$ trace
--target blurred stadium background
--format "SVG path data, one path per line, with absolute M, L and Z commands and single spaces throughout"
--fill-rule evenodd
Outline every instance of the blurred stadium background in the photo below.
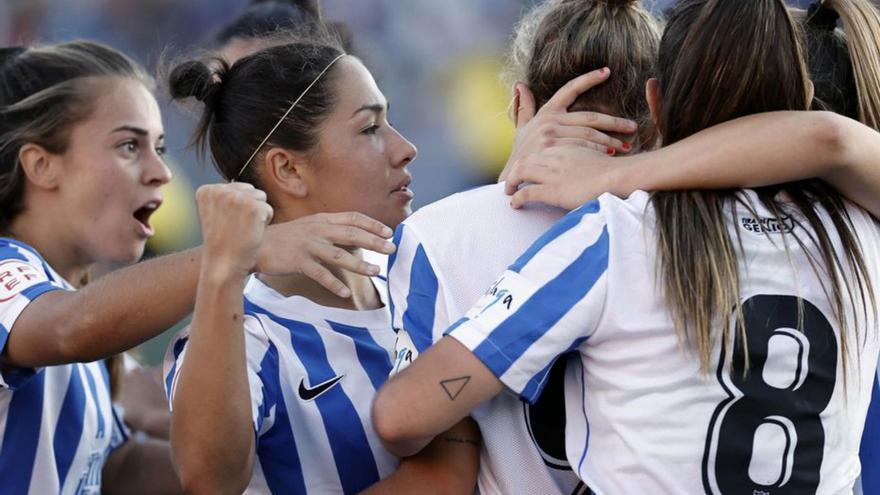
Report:
M 391 122 L 419 148 L 419 156 L 411 167 L 414 174 L 415 208 L 476 185 L 492 182 L 506 160 L 514 132 L 506 114 L 510 91 L 498 79 L 503 58 L 516 21 L 536 0 L 322 0 L 326 20 L 346 22 L 354 33 L 355 45 L 392 104 Z M 0 0 L 0 40 L 8 46 L 86 38 L 104 42 L 128 53 L 152 71 L 161 57 L 172 57 L 209 43 L 220 27 L 240 12 L 250 0 Z M 194 119 L 168 102 L 160 86 L 158 97 L 162 106 L 170 162 L 176 177 L 165 193 L 166 203 L 154 219 L 158 233 L 149 246 L 152 255 L 197 245 L 200 234 L 192 195 L 197 185 L 218 180 L 209 163 L 198 163 L 194 152 L 185 146 Z M 142 346 L 138 358 L 147 365 L 160 362 L 168 339 L 166 335 Z M 645 0 L 652 11 L 659 13 L 674 0 Z M 807 1 L 790 2 L 805 7 Z

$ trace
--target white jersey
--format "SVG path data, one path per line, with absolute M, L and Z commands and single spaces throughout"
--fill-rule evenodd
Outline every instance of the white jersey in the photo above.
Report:
M 108 370 L 103 361 L 43 367 L 39 369 L 2 367 L 0 378 L 0 493 L 42 495 L 55 493 L 90 495 L 100 494 L 102 468 L 109 454 L 127 440 L 128 433 L 114 411 L 110 395 Z M 0 238 L 0 351 L 4 348 L 10 333 L 16 331 L 15 322 L 31 302 L 47 292 L 55 290 L 74 290 L 43 259 L 32 247 L 11 239 Z
M 581 360 L 570 361 L 566 376 L 567 424 L 567 457 L 581 477 L 597 494 L 848 494 L 859 474 L 859 446 L 877 365 L 876 313 L 860 319 L 862 343 L 848 328 L 848 379 L 844 387 L 839 329 L 819 278 L 789 232 L 807 237 L 805 230 L 790 218 L 777 223 L 747 190 L 743 195 L 757 205 L 757 219 L 741 207 L 728 220 L 739 224 L 744 252 L 740 265 L 742 307 L 748 335 L 749 373 L 743 374 L 743 345 L 738 337 L 732 355 L 733 369 L 725 365 L 725 351 L 718 342 L 713 349 L 709 375 L 701 374 L 696 353 L 679 344 L 656 275 L 656 239 L 648 193 L 638 192 L 626 201 L 607 194 L 566 216 L 511 266 L 450 334 L 472 350 L 507 386 L 526 400 L 534 400 L 541 391 L 549 364 L 560 354 L 576 348 Z M 868 273 L 880 274 L 880 228 L 865 212 L 850 207 L 856 234 L 863 246 Z M 803 320 L 799 320 L 797 296 L 803 298 Z M 788 236 L 789 254 L 781 247 Z
M 376 392 L 388 377 L 394 340 L 387 307 L 363 312 L 321 306 L 299 296 L 284 297 L 252 276 L 245 288 L 245 329 L 250 395 L 257 443 L 252 477 L 245 494 L 356 494 L 397 470 L 398 460 L 384 449 L 372 426 L 371 405 Z M 177 373 L 186 356 L 188 334 L 186 330 L 170 344 L 165 366 L 166 388 L 173 399 Z M 377 289 L 386 290 L 383 282 Z
M 516 211 L 511 208 L 503 185 L 490 185 L 455 195 L 422 208 L 399 226 L 394 239 L 398 249 L 389 260 L 389 288 L 394 327 L 398 332 L 395 367 L 397 371 L 441 337 L 450 324 L 456 321 L 480 298 L 487 286 L 535 240 L 565 214 L 563 210 L 541 206 Z M 479 425 L 483 439 L 478 480 L 479 491 L 483 494 L 565 494 L 582 493 L 586 490 L 571 470 L 564 453 L 564 404 L 562 396 L 562 377 L 564 366 L 557 369 L 558 380 L 538 406 L 526 406 L 512 396 L 500 395 L 471 414 Z

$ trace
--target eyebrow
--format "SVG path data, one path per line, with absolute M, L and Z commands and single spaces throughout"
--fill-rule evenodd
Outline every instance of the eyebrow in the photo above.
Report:
M 144 137 L 148 136 L 149 132 L 146 130 L 138 127 L 125 125 L 112 130 L 110 134 L 113 134 L 119 132 L 131 132 L 139 136 Z M 164 133 L 157 138 L 157 140 L 163 140 L 165 137 Z
M 137 127 L 124 125 L 117 128 L 111 131 L 111 134 L 118 132 L 122 132 L 124 131 L 131 132 L 140 136 L 148 136 L 148 131 L 144 129 Z
M 385 104 L 368 104 L 361 107 L 355 111 L 352 115 L 352 117 L 363 111 L 370 111 L 376 113 L 380 113 L 385 110 L 390 109 L 390 101 Z

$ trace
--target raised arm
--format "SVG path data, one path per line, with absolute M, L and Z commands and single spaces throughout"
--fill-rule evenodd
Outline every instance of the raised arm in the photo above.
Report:
M 251 477 L 255 447 L 243 322 L 243 292 L 246 278 L 253 268 L 266 223 L 271 219 L 272 209 L 265 201 L 265 194 L 243 183 L 236 190 L 200 189 L 198 197 L 200 217 L 205 238 L 205 258 L 200 274 L 194 314 L 185 359 L 181 365 L 171 397 L 173 406 L 171 444 L 181 484 L 188 493 L 242 493 Z M 223 204 L 233 206 L 224 212 Z
M 571 209 L 607 191 L 625 197 L 635 190 L 664 190 L 754 187 L 818 177 L 834 186 L 843 194 L 875 215 L 880 217 L 880 133 L 853 120 L 828 112 L 779 112 L 749 116 L 721 124 L 654 152 L 614 159 L 577 147 L 555 147 L 532 155 L 516 163 L 508 178 L 507 192 L 513 194 L 512 206 L 516 208 L 530 202 L 542 202 Z

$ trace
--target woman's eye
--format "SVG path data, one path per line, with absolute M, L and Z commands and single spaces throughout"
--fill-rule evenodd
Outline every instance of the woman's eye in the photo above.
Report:
M 379 126 L 376 124 L 373 124 L 362 131 L 365 134 L 371 135 L 376 133 L 379 129 Z
M 133 154 L 138 151 L 138 143 L 133 140 L 129 140 L 131 141 L 126 141 L 120 144 L 118 147 L 127 153 Z
M 155 148 L 155 152 L 156 152 L 158 156 L 163 157 L 165 156 L 167 152 L 167 148 L 163 145 L 162 146 L 158 146 Z

